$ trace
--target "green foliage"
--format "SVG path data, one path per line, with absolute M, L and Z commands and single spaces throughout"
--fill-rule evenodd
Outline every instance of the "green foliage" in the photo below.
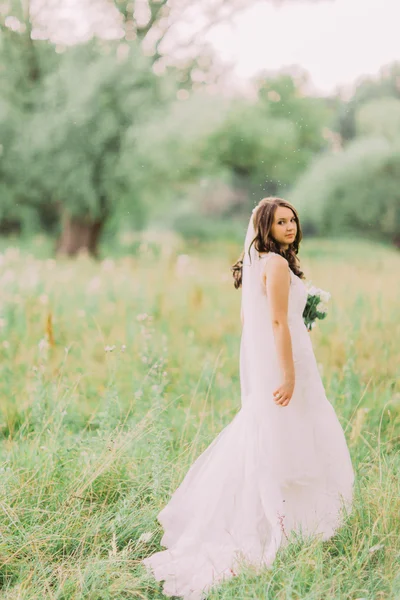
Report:
M 175 231 L 179 233 L 184 239 L 194 241 L 210 243 L 216 240 L 221 240 L 236 241 L 239 243 L 243 236 L 244 227 L 242 223 L 231 219 L 227 220 L 222 218 L 215 218 L 192 214 L 182 215 L 176 218 L 173 225 Z
M 400 140 L 400 98 L 388 97 L 376 100 L 372 100 L 360 106 L 355 116 L 357 135 L 381 136 L 391 141 Z
M 309 163 L 314 154 L 321 151 L 326 145 L 323 135 L 323 127 L 329 123 L 330 114 L 326 103 L 321 99 L 307 97 L 302 94 L 300 82 L 290 75 L 282 75 L 275 78 L 265 78 L 258 81 L 258 98 L 256 102 L 238 100 L 234 102 L 224 122 L 211 136 L 206 150 L 208 157 L 213 157 L 216 163 L 230 169 L 240 177 L 245 178 L 255 186 L 261 187 L 265 195 L 278 193 L 280 189 L 290 186 Z
M 126 132 L 131 125 L 148 117 L 157 97 L 157 80 L 150 69 L 148 63 L 134 46 L 124 46 L 127 55 L 119 60 L 117 45 L 107 44 L 102 51 L 100 43 L 94 42 L 68 50 L 63 56 L 59 69 L 46 78 L 43 85 L 44 91 L 36 112 L 31 116 L 19 141 L 17 152 L 28 169 L 27 176 L 20 182 L 32 201 L 39 204 L 45 196 L 69 214 L 95 218 L 110 214 L 113 205 L 129 194 L 132 212 L 138 197 L 132 195 L 128 185 L 129 175 L 122 167 L 120 154 Z
M 305 86 L 309 83 L 309 75 L 302 71 L 298 73 L 288 74 L 283 73 L 271 78 L 259 79 L 259 98 L 262 106 L 273 119 L 282 119 L 289 120 L 294 126 L 296 133 L 297 149 L 300 169 L 307 165 L 312 155 L 321 151 L 326 147 L 326 142 L 322 135 L 324 129 L 330 122 L 332 114 L 329 104 L 324 98 L 309 96 L 303 91 Z
M 342 137 L 346 142 L 357 136 L 357 120 L 356 116 L 360 109 L 363 105 L 375 100 L 383 100 L 389 98 L 400 98 L 399 80 L 400 74 L 400 62 L 395 62 L 380 69 L 379 77 L 364 77 L 361 82 L 357 85 L 355 92 L 347 102 L 340 102 L 337 117 L 336 127 Z
M 296 139 L 294 128 L 290 121 L 283 119 L 271 119 L 259 105 L 252 105 L 247 102 L 239 101 L 234 103 L 230 112 L 222 125 L 210 138 L 207 153 L 212 152 L 223 167 L 227 167 L 239 175 L 253 178 L 257 180 L 271 170 L 273 174 L 273 179 L 277 181 L 285 177 L 286 168 L 282 160 L 282 154 L 287 150 L 295 153 Z
M 320 233 L 333 233 L 346 232 L 372 236 L 390 242 L 398 243 L 400 236 L 400 193 L 398 183 L 400 175 L 400 146 L 391 144 L 382 138 L 361 138 L 348 145 L 344 151 L 333 154 L 327 154 L 316 160 L 308 171 L 301 177 L 290 198 L 298 209 L 305 227 Z
M 212 96 L 204 92 L 197 92 L 190 95 L 187 99 L 171 101 L 168 105 L 162 104 L 154 108 L 150 119 L 129 127 L 121 153 L 121 163 L 124 170 L 129 173 L 131 189 L 138 191 L 150 217 L 162 213 L 164 222 L 168 220 L 168 213 L 185 196 L 187 187 L 190 183 L 199 179 L 207 167 L 201 159 L 202 152 L 211 133 L 224 117 L 226 110 L 226 103 L 223 98 Z

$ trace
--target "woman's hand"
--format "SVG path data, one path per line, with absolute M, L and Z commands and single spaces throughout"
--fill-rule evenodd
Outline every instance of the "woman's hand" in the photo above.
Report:
M 283 384 L 281 385 L 273 392 L 274 400 L 277 405 L 286 406 L 288 405 L 292 397 L 294 391 L 295 381 L 293 380 L 285 380 Z

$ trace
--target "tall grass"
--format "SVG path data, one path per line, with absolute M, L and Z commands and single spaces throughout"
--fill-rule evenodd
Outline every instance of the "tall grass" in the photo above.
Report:
M 73 261 L 48 259 L 9 247 L 0 257 L 0 597 L 4 599 L 53 599 L 163 598 L 159 585 L 148 576 L 139 561 L 159 548 L 161 531 L 155 519 L 192 462 L 232 418 L 240 406 L 238 365 L 240 332 L 240 293 L 233 289 L 229 268 L 241 249 L 229 244 L 192 248 L 161 240 L 160 245 L 141 244 L 135 255 L 96 263 L 85 257 Z M 314 241 L 303 244 L 302 266 L 311 281 L 333 293 L 329 316 L 311 335 L 328 396 L 344 426 L 357 476 L 355 507 L 345 526 L 330 541 L 306 543 L 299 539 L 279 553 L 272 569 L 256 575 L 249 569 L 209 595 L 212 600 L 262 599 L 295 600 L 400 598 L 400 420 L 398 300 L 400 296 L 400 256 L 392 250 L 362 242 Z

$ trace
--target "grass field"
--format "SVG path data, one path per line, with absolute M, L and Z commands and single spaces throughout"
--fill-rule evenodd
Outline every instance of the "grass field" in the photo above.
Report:
M 160 548 L 161 531 L 155 519 L 192 462 L 236 413 L 240 405 L 239 381 L 240 293 L 233 288 L 229 267 L 241 249 L 228 243 L 192 249 L 166 237 L 160 243 L 144 242 L 134 255 L 95 262 L 83 256 L 75 261 L 48 259 L 39 241 L 30 252 L 4 246 L 0 259 L 0 599 L 163 599 L 160 586 L 147 575 L 139 560 Z M 312 240 L 302 245 L 302 267 L 314 284 L 332 292 L 329 316 L 311 334 L 326 390 L 344 428 L 356 472 L 355 507 L 345 526 L 329 542 L 294 543 L 279 553 L 272 569 L 257 577 L 249 570 L 212 593 L 209 600 L 245 600 L 400 599 L 400 426 L 399 345 L 400 253 L 368 243 Z

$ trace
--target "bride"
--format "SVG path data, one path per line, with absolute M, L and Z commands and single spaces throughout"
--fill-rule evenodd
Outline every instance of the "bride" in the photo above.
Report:
M 164 530 L 161 545 L 168 548 L 144 559 L 145 568 L 159 581 L 164 580 L 163 592 L 168 596 L 178 596 L 186 600 L 201 600 L 212 587 L 236 574 L 245 562 L 259 568 L 271 566 L 278 550 L 289 542 L 293 533 L 328 540 L 342 524 L 344 517 L 352 511 L 354 474 L 345 436 L 332 405 L 328 400 L 320 377 L 309 333 L 301 317 L 308 297 L 297 255 L 302 235 L 298 214 L 291 204 L 279 198 L 272 197 L 261 200 L 251 215 L 241 259 L 232 267 L 235 288 L 242 287 L 240 365 L 241 409 L 191 466 L 184 479 L 157 517 Z

